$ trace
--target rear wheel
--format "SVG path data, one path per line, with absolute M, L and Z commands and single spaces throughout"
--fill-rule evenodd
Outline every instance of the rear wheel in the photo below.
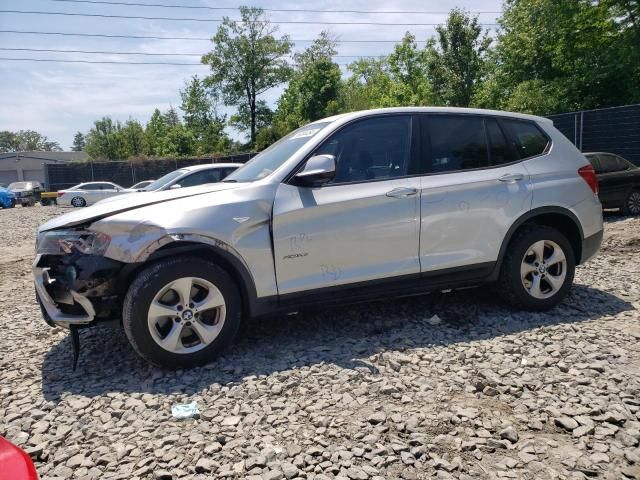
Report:
M 509 246 L 509 250 L 504 257 L 499 282 L 499 290 L 502 296 L 511 304 L 517 308 L 535 311 L 542 311 L 550 309 L 559 303 L 567 294 L 573 281 L 575 270 L 575 257 L 571 245 L 564 235 L 551 227 L 532 225 L 525 227 L 516 233 Z
M 84 198 L 80 197 L 73 197 L 70 203 L 74 207 L 85 207 L 86 205 L 86 201 Z
M 241 299 L 238 289 L 229 275 L 214 263 L 190 257 L 177 257 L 159 261 L 141 272 L 132 283 L 125 298 L 123 308 L 123 323 L 126 335 L 136 352 L 152 364 L 167 368 L 191 367 L 208 362 L 233 341 L 241 320 Z
M 637 216 L 640 215 L 640 191 L 634 190 L 629 193 L 625 199 L 625 203 L 622 210 L 625 215 Z

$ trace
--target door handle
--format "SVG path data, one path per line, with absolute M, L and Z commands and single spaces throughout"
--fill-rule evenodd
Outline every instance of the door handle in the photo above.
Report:
M 502 182 L 513 183 L 519 181 L 520 181 L 524 178 L 524 174 L 506 174 L 502 176 L 497 179 Z
M 417 193 L 417 189 L 415 188 L 404 187 L 400 187 L 392 190 L 386 193 L 386 196 L 394 198 L 404 198 L 418 194 Z

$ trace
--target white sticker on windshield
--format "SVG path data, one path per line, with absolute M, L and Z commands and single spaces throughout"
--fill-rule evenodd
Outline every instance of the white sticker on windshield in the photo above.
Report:
M 311 129 L 299 132 L 294 135 L 289 139 L 291 140 L 301 138 L 310 137 L 312 136 L 320 130 L 321 129 L 317 128 L 315 129 Z

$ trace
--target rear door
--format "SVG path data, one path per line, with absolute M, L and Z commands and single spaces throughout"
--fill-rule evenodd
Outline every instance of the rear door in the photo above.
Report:
M 361 119 L 345 126 L 326 140 L 313 154 L 330 154 L 336 157 L 337 169 L 335 180 L 319 188 L 306 188 L 284 183 L 279 186 L 273 208 L 273 236 L 278 290 L 280 295 L 379 279 L 386 279 L 419 273 L 419 192 L 420 178 L 417 174 L 412 145 L 414 137 L 414 123 L 411 115 L 386 115 Z
M 472 268 L 491 269 L 498 256 L 500 247 L 509 227 L 522 215 L 530 209 L 532 196 L 528 173 L 521 162 L 515 146 L 509 141 L 502 125 L 496 118 L 488 116 L 457 114 L 431 114 L 421 116 L 421 155 L 427 174 L 421 178 L 421 206 L 420 259 L 422 272 L 431 272 L 446 269 Z

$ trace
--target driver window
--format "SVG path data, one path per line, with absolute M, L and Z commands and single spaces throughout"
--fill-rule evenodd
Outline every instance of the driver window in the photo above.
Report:
M 347 126 L 332 136 L 314 151 L 313 155 L 330 154 L 336 158 L 336 176 L 328 185 L 376 180 L 404 176 L 408 174 L 409 169 L 411 146 L 411 116 L 385 116 L 361 120 Z

